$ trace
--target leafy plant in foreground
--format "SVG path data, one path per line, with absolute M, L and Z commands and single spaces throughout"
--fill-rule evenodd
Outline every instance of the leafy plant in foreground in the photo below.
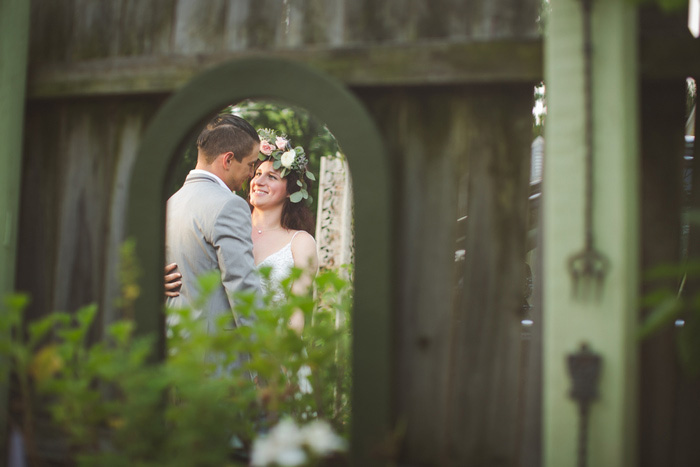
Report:
M 18 383 L 23 415 L 22 431 L 29 451 L 37 458 L 33 442 L 34 414 L 47 410 L 70 444 L 72 455 L 80 465 L 124 466 L 129 465 L 153 466 L 230 465 L 247 461 L 253 440 L 287 417 L 303 424 L 316 419 L 327 419 L 336 431 L 346 435 L 349 427 L 349 312 L 352 300 L 350 283 L 331 271 L 319 275 L 316 280 L 317 299 L 291 294 L 288 286 L 301 271 L 295 271 L 286 284 L 286 299 L 276 301 L 271 295 L 260 298 L 244 293 L 236 295 L 238 313 L 246 318 L 246 325 L 230 328 L 230 316 L 222 317 L 215 332 L 205 330 L 196 310 L 167 310 L 168 356 L 163 362 L 152 362 L 154 337 L 136 337 L 132 320 L 120 320 L 109 326 L 102 341 L 89 346 L 86 336 L 98 309 L 91 305 L 72 314 L 56 312 L 22 327 L 22 311 L 29 300 L 20 295 L 10 297 L 0 318 L 0 328 L 8 338 L 1 341 L 0 351 L 10 362 Z M 307 324 L 300 335 L 287 326 L 290 316 L 297 309 L 303 310 Z M 201 278 L 204 290 L 216 286 L 216 276 Z

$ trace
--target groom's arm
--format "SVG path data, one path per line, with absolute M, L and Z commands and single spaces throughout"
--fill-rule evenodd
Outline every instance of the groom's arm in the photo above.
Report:
M 234 312 L 234 316 L 238 323 L 238 315 L 236 314 L 232 294 L 242 290 L 250 290 L 259 291 L 260 287 L 258 274 L 254 263 L 251 234 L 252 227 L 249 205 L 241 198 L 235 194 L 223 207 L 216 219 L 212 241 L 215 248 L 221 274 L 222 283 L 228 295 L 230 305 Z

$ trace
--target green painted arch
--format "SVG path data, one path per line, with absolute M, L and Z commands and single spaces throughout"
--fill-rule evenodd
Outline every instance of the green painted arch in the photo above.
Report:
M 202 73 L 170 98 L 157 113 L 146 132 L 132 171 L 129 193 L 126 234 L 136 242 L 136 254 L 141 266 L 141 294 L 134 305 L 138 332 L 155 332 L 164 337 L 162 270 L 164 263 L 165 203 L 167 176 L 182 147 L 210 116 L 227 105 L 248 98 L 274 98 L 304 108 L 328 126 L 347 156 L 353 179 L 355 203 L 355 291 L 353 317 L 353 390 L 352 465 L 372 465 L 380 461 L 371 458 L 371 451 L 388 436 L 391 425 L 391 326 L 391 241 L 392 225 L 391 198 L 393 192 L 381 136 L 367 110 L 341 83 L 307 66 L 286 60 L 257 58 L 233 61 Z

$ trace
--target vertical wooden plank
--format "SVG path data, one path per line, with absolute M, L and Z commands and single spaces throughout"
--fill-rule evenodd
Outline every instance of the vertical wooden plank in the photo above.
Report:
M 679 264 L 681 252 L 681 216 L 682 188 L 681 183 L 684 140 L 685 80 L 679 79 L 674 81 L 642 83 L 641 92 L 641 122 L 642 136 L 641 159 L 641 243 L 642 247 L 641 270 L 646 271 L 663 264 Z M 675 351 L 675 331 L 672 327 L 641 342 L 639 384 L 640 392 L 639 457 L 641 466 L 678 465 L 672 462 L 676 448 L 673 434 L 677 390 L 680 376 Z M 643 296 L 660 287 L 678 288 L 678 280 L 671 279 L 662 281 L 644 282 L 640 288 Z
M 330 32 L 340 24 L 338 20 L 343 18 L 342 12 L 343 0 L 306 0 L 298 2 L 292 2 L 289 4 L 293 6 L 297 5 L 299 12 L 295 15 L 304 19 L 298 22 L 298 26 L 294 28 L 301 40 L 292 45 L 299 45 L 314 46 L 312 45 L 325 46 L 329 41 L 336 33 Z M 293 23 L 289 25 L 292 28 Z
M 384 132 L 394 163 L 393 174 L 399 181 L 396 279 L 399 285 L 398 310 L 395 327 L 397 338 L 396 385 L 397 424 L 405 430 L 400 459 L 409 464 L 466 465 L 498 461 L 515 463 L 519 425 L 520 331 L 523 269 L 525 250 L 531 120 L 531 87 L 513 88 L 495 86 L 474 88 L 413 89 L 361 93 Z M 467 261 L 461 261 L 462 254 L 454 251 L 465 243 Z M 466 229 L 462 217 L 469 215 Z
M 430 2 L 393 0 L 361 0 L 347 3 L 347 23 L 349 40 L 359 40 L 366 43 L 379 42 L 411 42 L 429 39 L 492 39 L 510 37 L 538 37 L 536 20 L 541 2 L 534 0 L 499 0 L 466 2 L 457 0 L 434 0 Z
M 642 233 L 643 271 L 662 261 L 678 263 L 682 248 L 680 241 L 682 221 L 679 214 L 683 209 L 700 210 L 700 146 L 696 137 L 692 166 L 692 188 L 689 196 L 682 192 L 681 169 L 683 146 L 685 98 L 685 74 L 665 81 L 647 81 L 642 88 L 642 174 L 644 182 L 642 193 Z M 641 344 L 640 353 L 640 424 L 638 429 L 640 466 L 662 465 L 673 467 L 700 465 L 700 451 L 696 445 L 700 431 L 700 378 L 687 375 L 680 366 L 676 340 L 682 328 L 668 327 Z M 687 16 L 683 10 L 672 14 L 650 5 L 640 10 L 640 36 L 645 40 L 688 37 Z M 691 223 L 689 227 L 687 248 L 688 260 L 693 261 L 700 259 L 700 232 L 697 224 Z M 684 287 L 684 296 L 690 299 L 700 293 L 700 280 L 689 275 Z M 677 282 L 669 281 L 665 283 L 643 283 L 643 292 L 660 285 L 678 286 Z
M 83 103 L 53 102 L 32 104 L 28 110 L 27 133 L 43 137 L 27 137 L 24 159 L 18 270 L 17 286 L 31 293 L 33 300 L 28 313 L 31 318 L 37 318 L 57 309 L 71 311 L 87 303 L 96 302 L 108 311 L 113 309 L 113 300 L 119 291 L 113 261 L 118 255 L 119 244 L 122 240 L 125 180 L 123 172 L 128 169 L 138 145 L 138 138 L 147 120 L 161 101 L 161 97 L 135 100 L 109 99 Z
M 334 47 L 342 46 L 346 40 L 346 27 L 345 6 L 347 2 L 353 0 L 327 0 L 322 3 L 324 7 L 321 17 L 324 24 L 325 24 L 323 42 L 329 46 Z
M 256 8 L 255 4 L 255 0 L 238 0 L 229 4 L 226 11 L 226 16 L 224 30 L 224 49 L 234 51 L 247 49 L 249 41 L 249 36 L 252 30 L 256 28 L 256 24 L 250 20 L 251 12 Z
M 446 395 L 446 365 L 449 355 L 447 338 L 453 285 L 454 233 L 456 207 L 454 171 L 454 148 L 448 140 L 450 117 L 454 110 L 449 93 L 430 90 L 397 90 L 362 91 L 361 96 L 380 126 L 389 150 L 391 163 L 390 175 L 395 178 L 398 189 L 396 219 L 398 227 L 395 241 L 397 254 L 393 272 L 397 285 L 397 311 L 393 331 L 396 336 L 395 389 L 397 424 L 405 427 L 401 458 L 404 462 L 413 463 L 429 462 L 438 456 L 441 435 L 438 431 L 445 416 L 443 403 Z
M 145 2 L 138 0 L 121 0 L 121 7 L 119 15 L 119 27 L 117 55 L 122 56 L 148 55 L 146 56 L 166 55 L 171 51 L 172 43 L 172 31 L 175 22 L 174 17 L 176 0 L 152 0 Z
M 172 49 L 174 53 L 190 54 L 201 53 L 210 53 L 222 51 L 225 43 L 223 42 L 227 0 L 209 0 L 205 2 L 193 0 L 177 0 L 174 19 Z
M 399 0 L 382 0 L 378 1 L 366 0 L 347 2 L 347 16 L 348 38 L 351 42 L 371 43 L 388 41 L 395 42 L 405 42 L 412 39 L 416 39 L 416 18 L 428 13 L 428 4 L 424 2 L 406 2 Z
M 65 103 L 58 105 L 30 103 L 27 110 L 25 147 L 23 160 L 21 206 L 19 224 L 20 234 L 18 248 L 17 288 L 31 294 L 32 300 L 27 311 L 28 318 L 33 319 L 44 315 L 52 309 L 53 277 L 57 253 L 54 243 L 57 233 L 61 179 L 60 175 L 62 158 L 65 151 L 66 117 Z M 41 134 L 42 138 L 34 138 L 29 135 Z
M 458 291 L 450 324 L 451 363 L 448 398 L 445 402 L 447 417 L 444 430 L 447 437 L 444 455 L 450 465 L 515 465 L 517 461 L 522 418 L 521 332 L 525 254 L 526 250 L 530 157 L 532 87 L 526 85 L 516 86 L 486 86 L 473 90 L 464 106 L 468 115 L 461 123 L 461 130 L 466 133 L 466 155 L 469 160 L 469 184 L 459 188 L 468 190 L 468 209 L 460 215 L 468 215 L 465 259 L 463 266 L 463 285 Z
M 536 216 L 529 228 L 536 229 L 535 245 L 534 250 L 529 253 L 533 284 L 532 297 L 528 300 L 531 307 L 528 317 L 534 322 L 528 327 L 524 328 L 522 344 L 524 348 L 523 390 L 521 432 L 518 440 L 520 457 L 520 467 L 542 467 L 542 435 L 543 343 L 543 300 L 542 296 L 544 275 L 542 254 L 543 248 L 542 220 L 541 211 L 541 197 Z
M 73 14 L 74 0 L 68 0 L 57 2 L 50 0 L 34 0 L 30 2 L 31 8 L 31 20 L 30 65 L 64 62 L 69 54 L 69 45 L 74 18 Z
M 284 43 L 287 34 L 285 21 L 287 9 L 283 3 L 276 0 L 255 0 L 250 12 L 249 23 L 252 27 L 248 28 L 248 43 L 250 48 L 270 49 L 280 43 Z
M 73 0 L 74 4 L 71 10 L 73 14 L 70 32 L 70 39 L 67 45 L 69 49 L 67 57 L 69 61 L 77 61 L 103 58 L 116 55 L 118 44 L 119 30 L 122 1 L 103 2 L 90 0 Z
M 690 465 L 700 465 L 700 452 L 697 448 L 697 440 L 700 433 L 700 389 L 700 377 L 691 375 L 681 372 L 674 398 L 676 402 L 674 409 L 675 413 L 673 459 L 675 466 Z M 700 126 L 700 121 L 697 117 L 698 101 L 697 96 L 694 123 L 691 132 L 695 136 L 693 149 L 692 178 L 692 189 L 688 207 L 694 211 L 700 210 L 700 142 L 698 138 Z M 696 224 L 691 224 L 688 242 L 688 255 L 691 261 L 700 261 L 700 227 Z M 696 296 L 700 293 L 700 281 L 696 277 L 687 283 L 687 293 L 689 297 Z M 695 76 L 696 83 L 700 80 L 700 76 Z
M 548 19 L 545 47 L 545 81 L 547 85 L 548 114 L 546 131 L 547 159 L 545 166 L 544 233 L 544 395 L 544 465 L 562 467 L 578 465 L 579 409 L 570 397 L 571 383 L 565 359 L 585 342 L 604 359 L 599 385 L 600 398 L 590 408 L 587 449 L 589 465 L 636 466 L 636 435 L 631 427 L 636 426 L 637 343 L 634 337 L 637 323 L 638 261 L 637 94 L 636 9 L 624 0 L 594 2 L 592 22 L 593 36 L 593 152 L 595 159 L 593 178 L 593 228 L 597 248 L 608 258 L 610 266 L 598 297 L 594 292 L 575 295 L 566 260 L 584 247 L 585 165 L 582 31 L 581 4 L 578 0 L 551 0 L 551 13 Z

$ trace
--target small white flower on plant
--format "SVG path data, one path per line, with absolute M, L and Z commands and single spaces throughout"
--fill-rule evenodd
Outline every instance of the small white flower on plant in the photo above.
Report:
M 307 457 L 303 447 L 303 436 L 297 425 L 291 419 L 285 419 L 272 428 L 267 436 L 256 439 L 253 444 L 251 460 L 251 465 L 256 466 L 265 466 L 277 464 L 283 466 L 294 466 L 301 465 L 307 461 Z
M 291 151 L 284 152 L 281 157 L 281 163 L 284 167 L 288 168 L 292 168 L 291 167 L 294 162 L 296 157 L 296 152 L 293 150 L 289 150 Z
M 334 452 L 345 450 L 346 446 L 345 440 L 339 436 L 335 434 L 331 427 L 327 422 L 320 420 L 315 420 L 302 428 L 302 433 L 305 444 L 316 454 L 320 456 L 324 456 Z
M 335 434 L 327 422 L 319 420 L 314 421 L 300 429 L 291 419 L 285 419 L 271 429 L 268 435 L 256 439 L 253 444 L 251 459 L 251 466 L 267 466 L 271 465 L 292 466 L 298 466 L 307 462 L 306 447 L 314 455 L 321 457 L 337 451 L 342 451 L 346 449 L 345 440 Z
M 277 148 L 280 150 L 284 150 L 285 149 L 288 142 L 288 140 L 282 137 L 278 136 L 277 135 L 275 143 Z

